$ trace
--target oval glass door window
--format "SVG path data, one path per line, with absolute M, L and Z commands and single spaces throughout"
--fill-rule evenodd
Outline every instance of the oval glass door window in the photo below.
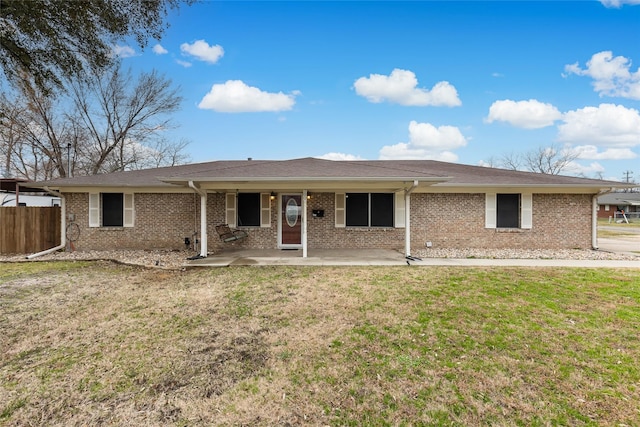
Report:
M 286 208 L 286 220 L 289 227 L 294 227 L 298 220 L 299 209 L 295 199 L 292 198 L 287 201 Z

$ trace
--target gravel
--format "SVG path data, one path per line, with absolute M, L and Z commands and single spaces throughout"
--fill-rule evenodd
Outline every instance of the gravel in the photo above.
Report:
M 431 249 L 419 250 L 414 256 L 425 258 L 449 258 L 454 259 L 463 258 L 508 259 L 556 259 L 579 260 L 640 260 L 640 257 L 629 254 L 615 253 L 603 251 L 574 249 L 570 250 L 524 250 L 502 249 Z M 41 256 L 31 261 L 72 260 L 110 260 L 130 265 L 138 265 L 152 268 L 175 269 L 183 268 L 187 262 L 187 258 L 195 254 L 191 251 L 179 251 L 157 250 L 152 251 L 134 250 L 114 250 L 110 251 L 94 251 L 58 252 Z M 24 255 L 13 255 L 9 256 L 0 256 L 0 262 L 23 262 L 28 261 Z

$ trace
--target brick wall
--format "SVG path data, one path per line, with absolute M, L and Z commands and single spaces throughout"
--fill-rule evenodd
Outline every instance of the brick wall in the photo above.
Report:
M 591 195 L 533 194 L 533 228 L 529 230 L 484 229 L 485 193 L 465 194 L 423 194 L 413 193 L 411 201 L 411 228 L 413 249 L 423 247 L 428 240 L 436 247 L 451 248 L 459 247 L 482 248 L 588 248 L 591 244 Z M 194 231 L 200 231 L 200 197 L 194 194 L 167 194 L 135 193 L 135 227 L 88 228 L 88 193 L 66 194 L 67 214 L 74 214 L 82 232 L 75 245 L 78 250 L 105 249 L 184 249 L 184 237 L 192 237 Z M 403 249 L 405 229 L 385 228 L 334 228 L 335 193 L 310 193 L 311 197 L 307 204 L 308 230 L 308 248 L 376 248 Z M 214 226 L 225 222 L 225 195 L 212 193 L 207 196 L 208 250 L 212 254 L 223 248 L 277 248 L 278 212 L 277 200 L 271 201 L 271 228 L 252 227 L 243 229 L 248 233 L 248 238 L 232 243 L 221 243 Z M 323 209 L 325 214 L 322 218 L 312 216 L 313 209 Z
M 318 249 L 345 248 L 374 248 L 397 249 L 404 248 L 404 229 L 386 228 L 335 228 L 335 193 L 311 193 L 311 198 L 307 204 L 308 228 L 308 247 Z M 325 210 L 323 218 L 315 218 L 311 215 L 313 209 L 321 209 Z
M 452 248 L 515 248 L 530 249 L 591 248 L 591 195 L 545 194 L 533 194 L 533 225 L 530 230 L 520 229 L 485 229 L 485 193 L 475 194 L 413 194 L 411 201 L 412 248 L 424 247 L 427 241 L 433 242 L 433 247 Z
M 88 218 L 88 193 L 71 193 L 65 194 L 67 214 L 75 214 L 75 221 L 80 227 L 81 232 L 79 240 L 75 244 L 77 250 L 132 249 L 184 249 L 184 237 L 190 237 L 195 229 L 199 230 L 199 198 L 193 194 L 167 194 L 135 193 L 134 197 L 135 213 L 135 227 L 89 227 Z M 194 226 L 194 216 L 198 221 L 197 226 Z

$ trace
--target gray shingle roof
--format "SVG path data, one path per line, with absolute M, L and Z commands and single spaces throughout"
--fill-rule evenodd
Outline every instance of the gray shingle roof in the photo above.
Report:
M 30 186 L 47 186 L 54 188 L 92 186 L 127 187 L 170 187 L 172 183 L 184 183 L 190 180 L 196 181 L 271 180 L 309 181 L 318 180 L 377 180 L 381 181 L 412 180 L 439 182 L 438 186 L 554 186 L 601 187 L 624 186 L 623 183 L 566 176 L 541 174 L 426 160 L 335 161 L 313 158 L 301 158 L 288 160 L 251 160 L 217 161 L 133 171 L 128 171 L 29 183 Z

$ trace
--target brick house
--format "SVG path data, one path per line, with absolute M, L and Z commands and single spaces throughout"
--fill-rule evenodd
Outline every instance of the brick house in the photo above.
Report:
M 408 256 L 413 248 L 431 247 L 470 248 L 596 248 L 597 197 L 604 192 L 627 187 L 624 183 L 563 176 L 539 174 L 425 160 L 371 161 L 334 161 L 311 158 L 273 161 L 259 160 L 221 161 L 29 183 L 62 197 L 63 221 L 73 221 L 80 226 L 80 236 L 74 243 L 78 250 L 126 248 L 133 249 L 184 249 L 185 238 L 200 240 L 200 256 L 220 251 L 225 247 L 300 249 L 306 258 L 308 249 L 355 248 L 385 248 L 403 250 Z M 247 232 L 247 238 L 224 244 L 216 233 L 215 226 L 224 223 Z
M 617 220 L 621 218 L 623 211 L 627 217 L 630 217 L 636 220 L 640 219 L 640 192 L 615 192 L 602 195 L 603 196 L 598 197 L 598 217 L 604 219 L 610 219 Z

